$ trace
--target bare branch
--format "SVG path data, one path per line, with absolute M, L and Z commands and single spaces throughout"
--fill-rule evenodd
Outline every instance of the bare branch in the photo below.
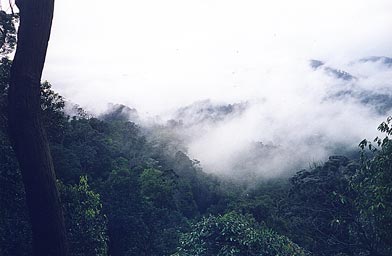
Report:
M 9 0 L 9 4 L 11 11 L 12 15 L 15 15 L 15 12 L 14 12 L 12 0 Z

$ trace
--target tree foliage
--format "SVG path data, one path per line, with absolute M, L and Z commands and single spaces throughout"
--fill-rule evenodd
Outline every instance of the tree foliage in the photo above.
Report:
M 107 231 L 107 221 L 106 217 L 102 212 L 102 204 L 99 194 L 91 190 L 86 176 L 81 176 L 79 184 L 72 185 L 65 185 L 60 182 L 59 186 L 66 222 L 68 243 L 70 248 L 70 255 L 81 256 L 100 256 L 107 255 L 107 244 L 108 240 Z
M 284 218 L 289 219 L 288 228 L 294 240 L 308 250 L 316 252 L 321 255 L 335 255 L 340 253 L 353 254 L 356 249 L 357 244 L 353 242 L 350 234 L 352 226 L 355 220 L 356 210 L 353 204 L 354 193 L 351 191 L 348 178 L 354 173 L 358 165 L 344 157 L 333 156 L 324 164 L 308 171 L 304 170 L 297 173 L 291 180 L 292 186 L 287 201 Z
M 388 117 L 386 122 L 383 122 L 378 128 L 381 132 L 385 134 L 384 138 L 377 138 L 373 141 L 378 145 L 375 147 L 367 141 L 362 141 L 360 145 L 363 150 L 367 148 L 371 151 L 369 155 L 364 151 L 362 152 L 361 167 L 353 178 L 351 182 L 353 188 L 357 193 L 357 198 L 355 198 L 355 203 L 360 213 L 358 218 L 365 233 L 364 242 L 369 252 L 375 255 L 392 255 L 392 161 L 392 140 L 388 137 L 392 135 L 392 117 Z
M 16 13 L 8 13 L 3 10 L 0 9 L 0 57 L 4 57 L 13 52 L 16 46 L 16 24 L 20 16 Z
M 272 255 L 270 256 L 281 255 L 293 256 L 308 255 L 305 251 L 285 237 L 280 235 L 269 229 L 260 227 L 251 216 L 245 216 L 232 211 L 223 215 L 205 217 L 191 227 L 191 231 L 182 234 L 178 251 L 173 255 L 184 256 L 200 256 L 215 255 L 219 256 L 238 255 Z

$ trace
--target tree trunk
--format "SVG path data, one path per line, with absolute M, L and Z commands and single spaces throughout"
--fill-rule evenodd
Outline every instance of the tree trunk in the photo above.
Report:
M 16 2 L 20 12 L 20 25 L 18 33 L 18 42 L 16 52 L 11 71 L 9 94 L 9 122 L 10 136 L 20 166 L 26 193 L 26 197 L 33 233 L 33 250 L 35 256 L 62 255 L 67 255 L 67 251 L 64 219 L 57 189 L 54 169 L 47 138 L 41 119 L 40 94 L 40 84 L 51 28 L 54 6 L 54 0 L 21 0 Z

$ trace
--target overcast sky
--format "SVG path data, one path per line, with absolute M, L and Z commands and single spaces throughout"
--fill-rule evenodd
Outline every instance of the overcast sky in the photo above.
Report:
M 261 88 L 270 82 L 270 76 L 280 70 L 296 72 L 296 68 L 310 58 L 320 59 L 336 63 L 343 63 L 369 55 L 392 55 L 392 0 L 331 0 L 327 1 L 309 0 L 238 1 L 226 0 L 147 0 L 139 1 L 119 0 L 115 1 L 97 0 L 57 0 L 51 39 L 43 78 L 53 83 L 54 88 L 70 100 L 94 110 L 103 110 L 108 102 L 122 103 L 135 107 L 142 113 L 157 114 L 194 101 L 207 98 L 220 101 L 237 101 L 263 94 Z

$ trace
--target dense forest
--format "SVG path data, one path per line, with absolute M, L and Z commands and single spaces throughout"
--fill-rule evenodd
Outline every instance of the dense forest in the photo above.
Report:
M 93 116 L 74 103 L 69 111 L 65 110 L 66 100 L 54 91 L 48 81 L 41 83 L 41 114 L 48 138 L 63 209 L 70 255 L 247 255 L 362 255 L 392 255 L 392 141 L 388 136 L 392 135 L 392 118 L 388 118 L 378 128 L 384 135 L 371 142 L 365 140 L 359 142 L 358 153 L 354 158 L 342 156 L 330 156 L 327 162 L 312 165 L 307 170 L 292 170 L 296 173 L 289 178 L 258 179 L 251 185 L 204 172 L 199 162 L 189 158 L 185 150 L 172 151 L 169 141 L 159 139 L 151 130 L 131 121 L 118 107 L 98 116 Z M 2 39 L 2 56 L 0 66 L 0 255 L 32 255 L 32 231 L 26 204 L 25 191 L 19 166 L 9 138 L 7 116 L 9 80 L 12 61 L 9 55 L 16 46 L 14 15 L 0 11 L 2 31 L 8 30 L 8 36 Z

